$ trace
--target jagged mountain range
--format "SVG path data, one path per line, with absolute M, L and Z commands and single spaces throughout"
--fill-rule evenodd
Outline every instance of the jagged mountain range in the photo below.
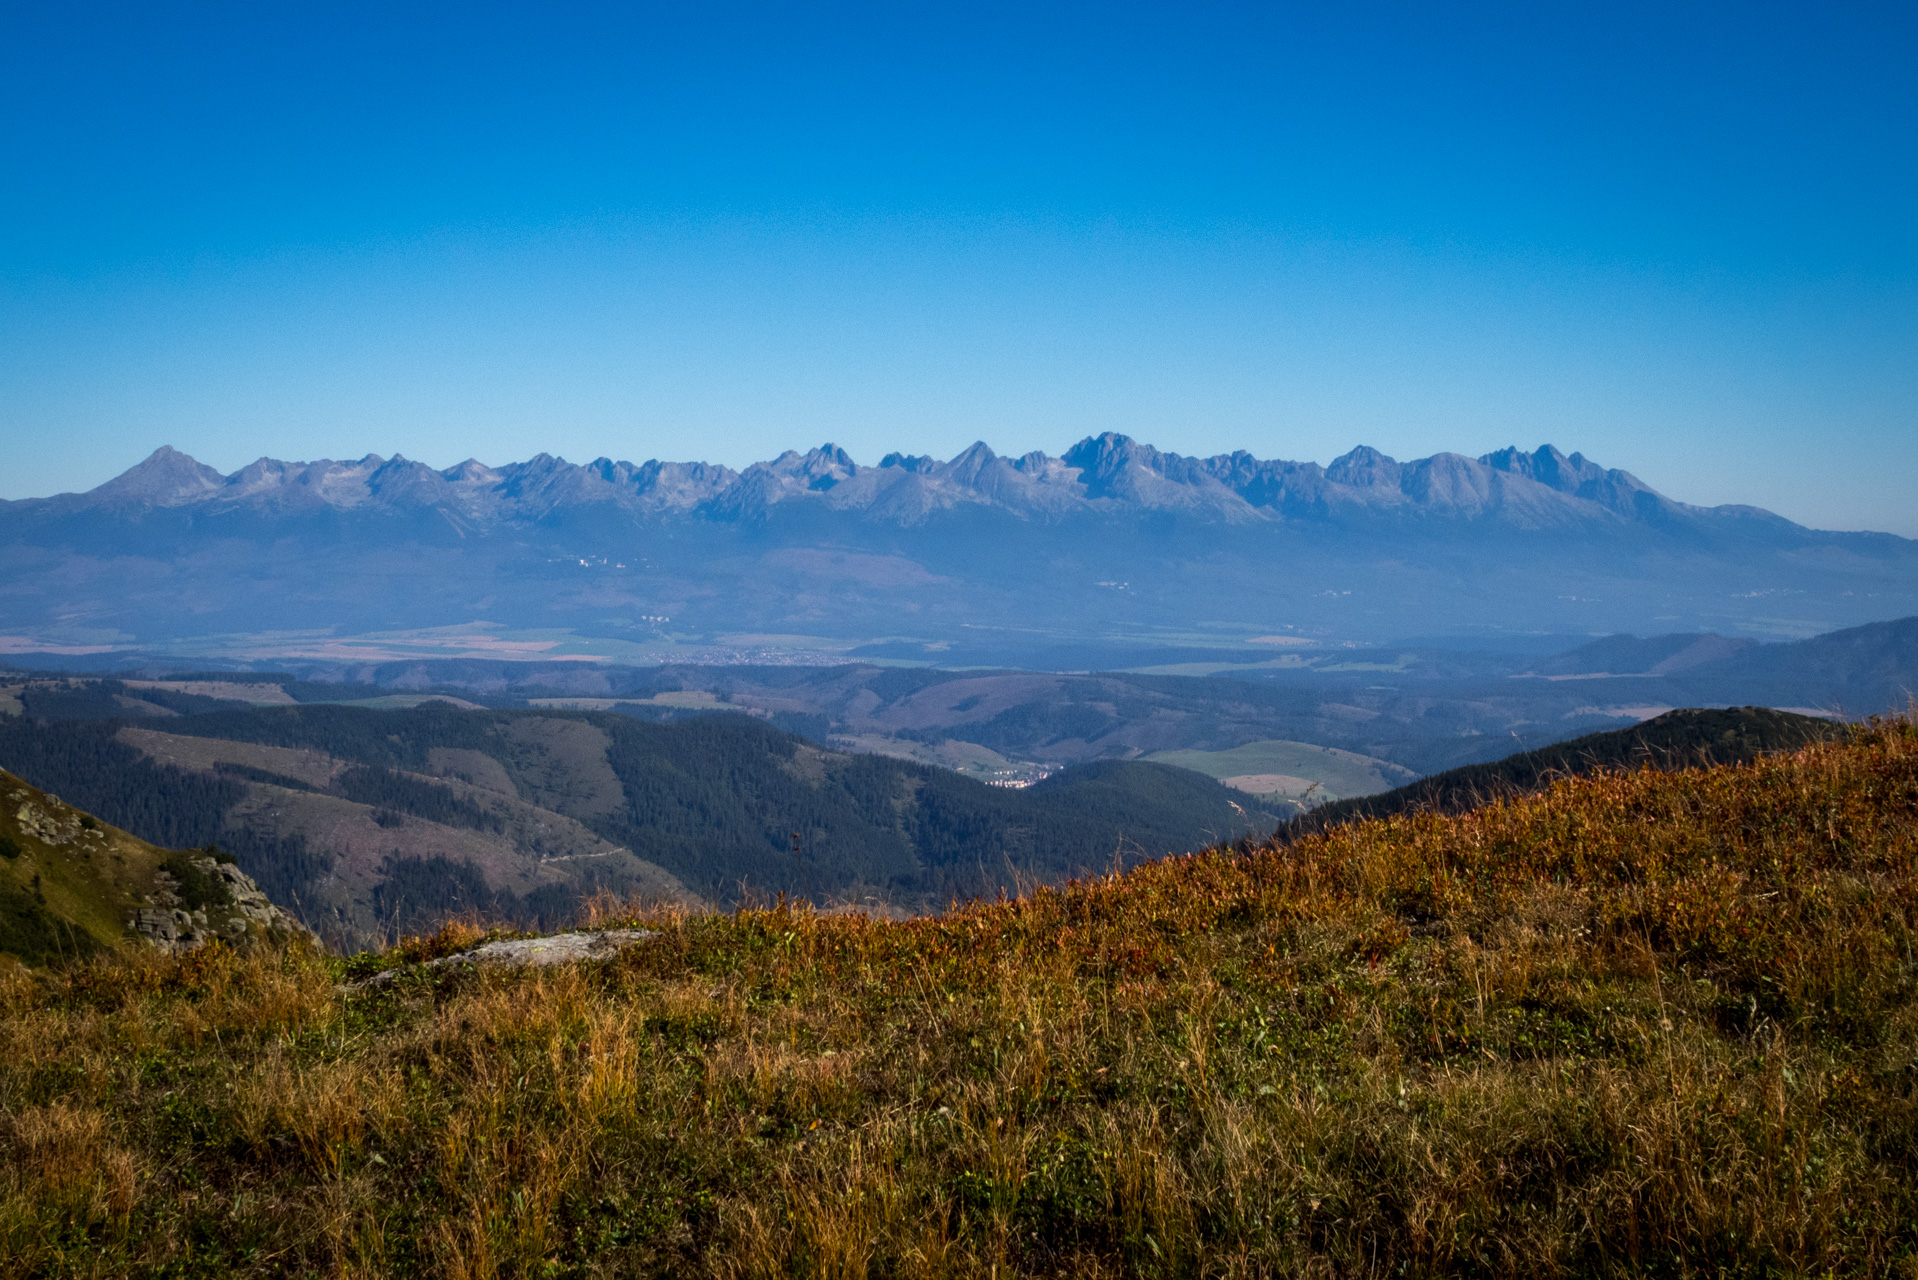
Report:
M 1000 457 L 979 443 L 948 461 L 896 453 L 867 468 L 831 445 L 734 470 L 710 463 L 570 463 L 546 455 L 497 468 L 470 461 L 442 471 L 402 458 L 290 463 L 264 459 L 227 476 L 167 447 L 92 492 L 0 503 L 0 653 L 111 649 L 266 658 L 316 656 L 349 638 L 481 626 L 489 639 L 540 654 L 632 661 L 816 661 L 832 653 L 892 660 L 1078 668 L 1145 664 L 1139 653 L 1191 646 L 1256 651 L 1261 643 L 1395 643 L 1410 638 L 1706 632 L 1784 639 L 1918 613 L 1918 543 L 1884 534 L 1818 532 L 1750 506 L 1690 506 L 1575 453 L 1509 448 L 1475 459 L 1447 453 L 1405 463 L 1359 447 L 1325 467 L 1232 454 L 1191 459 L 1108 432 L 1053 456 Z
M 1475 459 L 1447 452 L 1403 464 L 1370 447 L 1357 447 L 1329 465 L 1259 459 L 1243 451 L 1200 459 L 1164 452 L 1120 434 L 1087 437 L 1058 458 L 1037 451 L 1006 459 L 979 442 L 948 461 L 896 452 L 865 468 L 834 444 L 735 469 L 711 463 L 596 461 L 579 466 L 543 453 L 525 462 L 493 468 L 472 459 L 441 471 L 403 457 L 285 462 L 264 457 L 228 476 L 164 445 L 131 470 L 88 493 L 8 504 L 21 513 L 189 508 L 209 514 L 243 511 L 282 516 L 323 510 L 362 512 L 433 509 L 478 526 L 539 521 L 570 509 L 599 506 L 645 517 L 686 517 L 720 521 L 762 519 L 779 504 L 806 502 L 904 524 L 921 523 L 939 512 L 968 505 L 996 508 L 1027 518 L 1057 519 L 1080 513 L 1176 512 L 1242 522 L 1413 517 L 1497 521 L 1526 530 L 1591 524 L 1756 521 L 1781 530 L 1797 527 L 1757 507 L 1697 507 L 1666 498 L 1630 474 L 1545 445 L 1530 454 L 1513 446 Z

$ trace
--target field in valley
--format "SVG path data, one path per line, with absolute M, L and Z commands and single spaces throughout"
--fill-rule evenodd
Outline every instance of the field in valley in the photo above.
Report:
M 1264 740 L 1221 751 L 1180 750 L 1158 752 L 1144 758 L 1200 772 L 1255 795 L 1275 795 L 1288 800 L 1323 801 L 1370 795 L 1391 790 L 1416 779 L 1416 773 L 1390 762 L 1334 748 L 1283 740 Z

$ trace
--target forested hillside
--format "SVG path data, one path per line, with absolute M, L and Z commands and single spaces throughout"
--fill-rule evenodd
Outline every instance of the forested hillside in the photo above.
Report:
M 687 902 L 729 902 L 781 894 L 909 911 L 1065 878 L 1274 827 L 1279 817 L 1200 774 L 1150 763 L 1102 762 L 1066 770 L 1026 790 L 999 788 L 905 760 L 828 751 L 744 715 L 706 715 L 667 725 L 590 712 L 467 711 L 432 703 L 405 712 L 316 705 L 230 710 L 162 722 L 0 720 L 0 765 L 139 835 L 170 848 L 220 844 L 270 893 L 338 944 L 354 946 L 468 911 L 529 924 L 564 919 L 583 896 L 603 889 Z

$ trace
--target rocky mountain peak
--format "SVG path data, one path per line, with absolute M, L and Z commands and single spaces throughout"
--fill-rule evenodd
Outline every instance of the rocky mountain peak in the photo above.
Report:
M 1369 446 L 1358 446 L 1335 460 L 1327 469 L 1326 478 L 1333 483 L 1358 488 L 1396 488 L 1400 482 L 1402 468 L 1396 460 Z
M 1062 461 L 1069 467 L 1079 469 L 1086 496 L 1093 498 L 1128 498 L 1136 495 L 1144 472 L 1154 471 L 1161 455 L 1151 445 L 1144 445 L 1123 434 L 1106 432 L 1083 440 L 1063 454 Z
M 92 491 L 91 495 L 113 503 L 169 507 L 181 506 L 210 497 L 224 485 L 226 478 L 216 470 L 167 445 L 162 445 L 140 463 Z
M 1579 453 L 1568 457 L 1552 445 L 1546 443 L 1530 454 L 1511 446 L 1481 457 L 1478 461 L 1498 471 L 1525 477 L 1562 493 L 1578 493 L 1583 486 L 1603 479 L 1606 474 L 1604 470 L 1588 462 Z
M 859 468 L 848 453 L 832 443 L 827 443 L 805 454 L 796 470 L 796 474 L 805 478 L 809 490 L 823 491 L 857 475 Z

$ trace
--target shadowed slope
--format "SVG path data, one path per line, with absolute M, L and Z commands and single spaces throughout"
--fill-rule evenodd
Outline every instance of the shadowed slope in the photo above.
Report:
M 1515 754 L 1502 760 L 1448 770 L 1383 793 L 1335 801 L 1288 821 L 1279 834 L 1286 838 L 1324 830 L 1343 822 L 1409 811 L 1460 812 L 1516 794 L 1536 790 L 1557 779 L 1608 770 L 1671 769 L 1746 762 L 1760 755 L 1844 736 L 1844 727 L 1831 721 L 1762 707 L 1737 707 L 1726 709 L 1682 709 L 1668 712 L 1632 728 L 1602 732 Z

